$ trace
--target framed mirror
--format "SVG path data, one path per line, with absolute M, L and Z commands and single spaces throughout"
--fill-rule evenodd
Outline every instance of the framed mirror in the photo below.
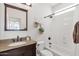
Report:
M 26 31 L 27 29 L 27 15 L 28 11 L 24 9 L 14 6 L 6 4 L 4 4 L 5 6 L 5 31 Z

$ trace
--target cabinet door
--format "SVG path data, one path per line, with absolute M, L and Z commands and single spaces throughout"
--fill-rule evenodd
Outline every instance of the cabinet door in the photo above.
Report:
M 36 56 L 36 44 L 34 44 L 30 45 L 26 46 L 26 47 L 25 51 L 24 56 Z
M 31 45 L 20 47 L 15 49 L 7 50 L 9 51 L 0 52 L 0 56 L 35 56 L 36 54 L 36 44 L 31 44 Z
M 36 43 L 32 45 L 32 50 L 33 56 L 36 56 Z
M 25 48 L 21 47 L 19 48 L 13 49 L 6 51 L 0 53 L 0 56 L 22 56 L 24 52 L 23 48 L 24 49 Z

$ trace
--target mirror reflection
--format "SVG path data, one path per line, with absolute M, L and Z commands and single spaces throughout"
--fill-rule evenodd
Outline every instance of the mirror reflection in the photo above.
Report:
M 23 30 L 21 31 L 26 30 L 27 30 L 27 10 L 17 7 L 11 5 L 5 4 L 5 30 L 8 31 Z

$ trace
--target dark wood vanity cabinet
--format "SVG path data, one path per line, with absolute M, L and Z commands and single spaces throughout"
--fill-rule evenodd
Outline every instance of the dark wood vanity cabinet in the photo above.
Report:
M 20 47 L 18 48 L 13 49 L 2 52 L 0 52 L 0 56 L 36 56 L 36 43 L 29 45 Z

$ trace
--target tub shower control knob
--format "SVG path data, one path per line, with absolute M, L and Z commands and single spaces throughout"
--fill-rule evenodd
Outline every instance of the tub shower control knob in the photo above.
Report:
M 51 47 L 52 43 L 50 41 L 49 43 L 49 47 Z
M 50 45 L 53 43 L 49 42 Z
M 50 45 L 49 47 L 51 47 Z
M 51 40 L 51 37 L 48 37 L 48 40 Z

